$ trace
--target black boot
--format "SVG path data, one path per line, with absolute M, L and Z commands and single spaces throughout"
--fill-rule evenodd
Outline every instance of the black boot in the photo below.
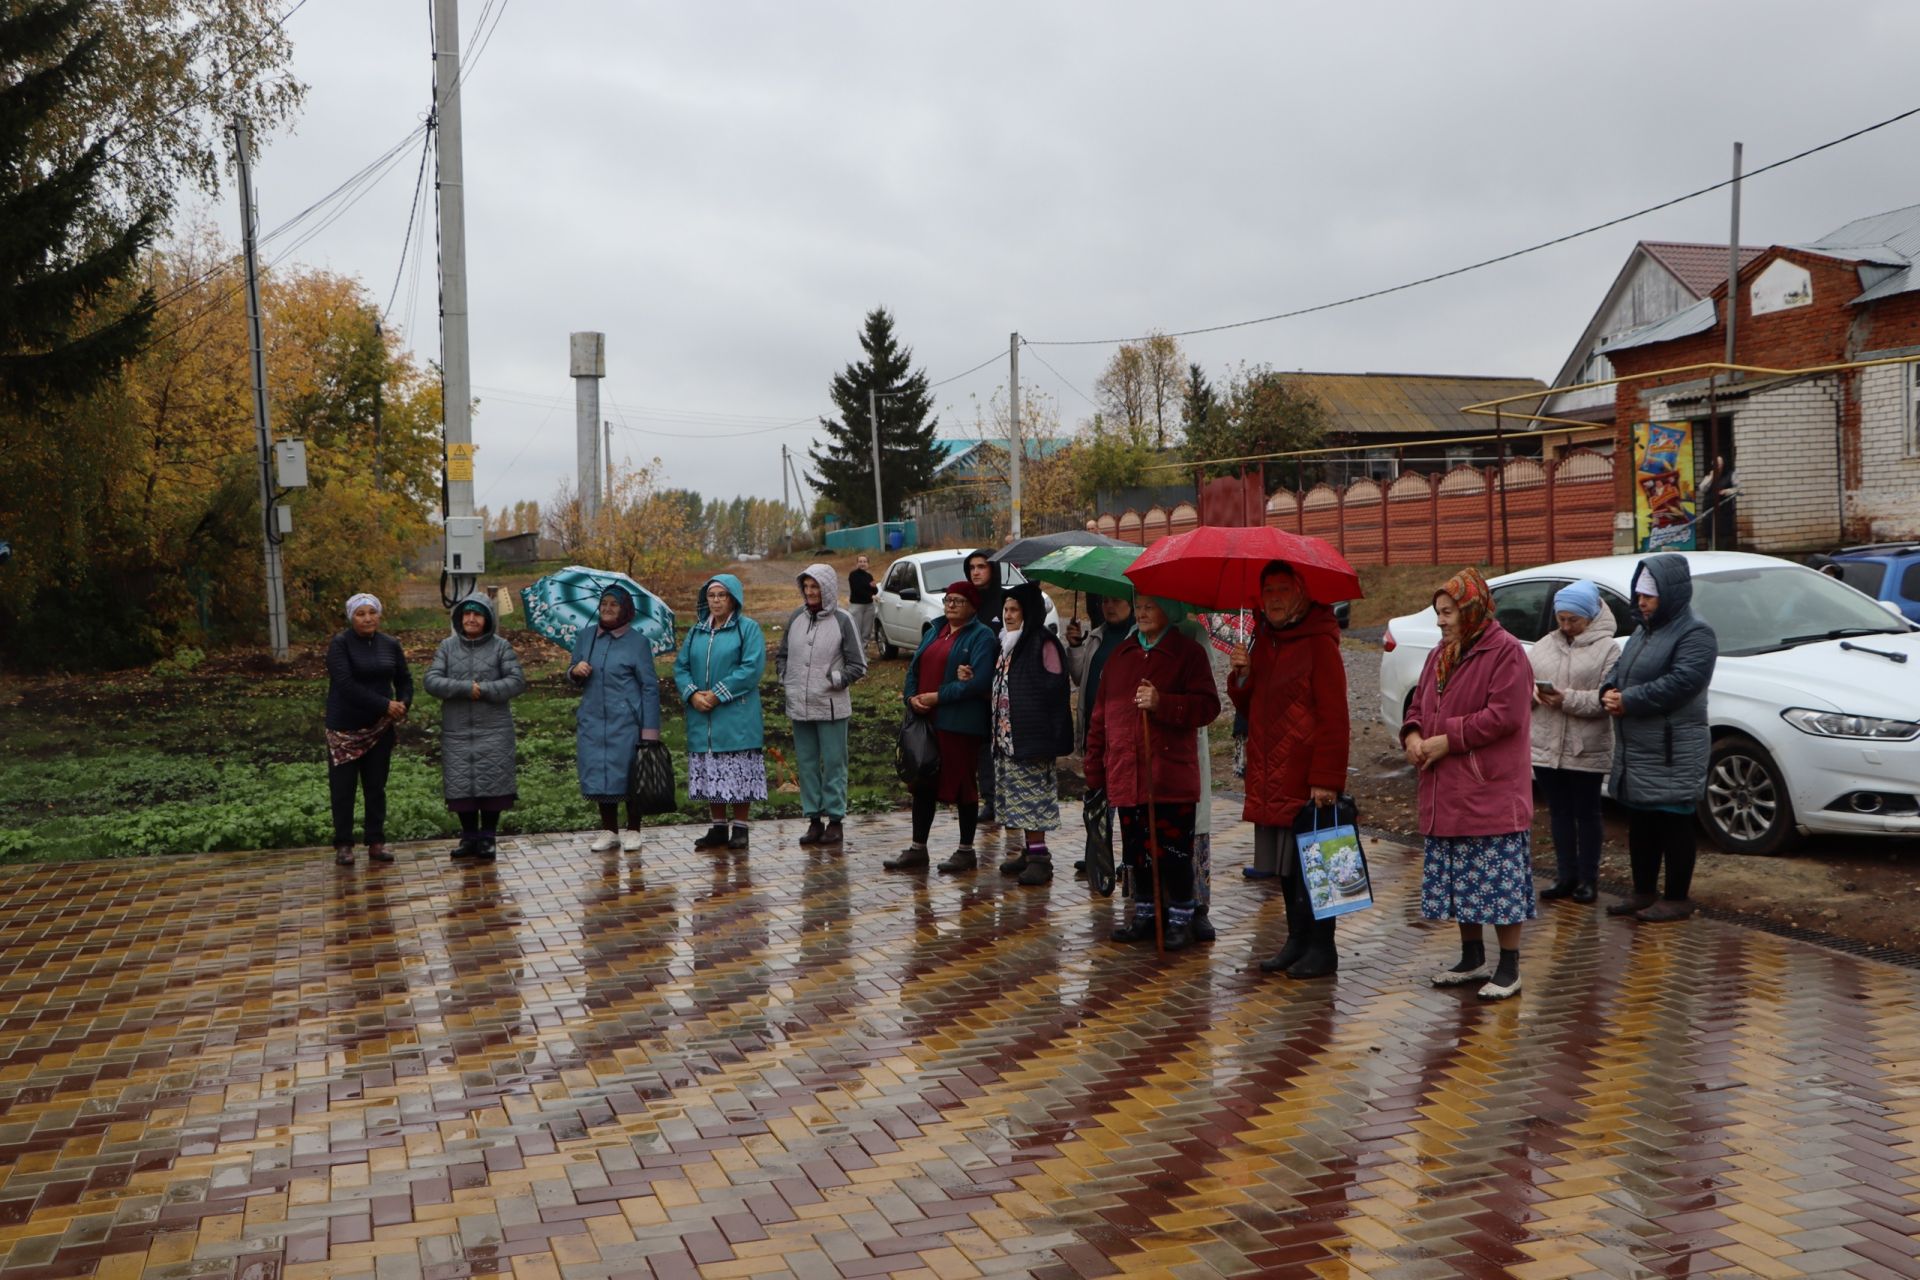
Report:
M 734 822 L 731 827 L 731 833 L 725 842 L 726 848 L 737 851 L 749 849 L 750 829 L 748 823 Z
M 449 857 L 455 860 L 477 857 L 479 852 L 479 836 L 477 832 L 469 832 L 463 831 L 454 847 L 450 850 Z
M 1575 888 L 1575 882 L 1571 880 L 1559 880 L 1551 887 L 1539 891 L 1538 898 L 1542 901 L 1553 901 L 1567 898 L 1571 896 Z
M 1192 925 L 1193 939 L 1199 943 L 1210 943 L 1216 940 L 1217 934 L 1210 917 L 1209 907 L 1204 903 L 1196 907 Z
M 696 840 L 693 847 L 697 850 L 703 850 L 726 847 L 729 839 L 727 823 L 714 823 L 706 834 Z
M 1194 904 L 1172 906 L 1168 908 L 1164 929 L 1164 949 L 1169 952 L 1185 949 L 1193 943 L 1192 923 L 1195 911 Z
M 1596 886 L 1590 882 L 1582 882 L 1576 884 L 1571 894 L 1571 901 L 1577 904 L 1589 905 L 1596 901 L 1597 897 Z
M 1337 971 L 1338 963 L 1335 942 L 1336 921 L 1329 919 L 1315 922 L 1311 931 L 1311 940 L 1303 957 L 1284 972 L 1290 979 L 1305 980 L 1329 976 Z
M 999 867 L 1000 874 L 1007 876 L 1019 876 L 1026 870 L 1028 855 L 1024 846 L 1019 853 L 1004 860 Z
M 1112 941 L 1118 943 L 1152 942 L 1155 937 L 1154 906 L 1150 901 L 1135 900 L 1132 917 L 1114 927 L 1110 935 Z
M 802 846 L 810 846 L 817 845 L 823 842 L 825 833 L 825 827 L 820 817 L 816 815 L 811 818 L 807 831 L 798 838 L 798 844 Z
M 928 851 L 924 845 L 915 844 L 910 846 L 900 854 L 883 861 L 883 869 L 891 871 L 922 870 L 928 868 L 930 861 Z
M 1288 922 L 1288 938 L 1281 950 L 1260 964 L 1262 972 L 1286 972 L 1305 957 L 1312 941 L 1314 924 L 1311 905 L 1296 861 L 1293 870 L 1278 874 Z
M 481 834 L 479 838 L 479 847 L 476 855 L 479 860 L 491 862 L 497 859 L 497 838 L 494 832 L 489 831 Z
M 1018 878 L 1018 883 L 1023 886 L 1033 887 L 1049 883 L 1053 877 L 1052 865 L 1050 853 L 1044 847 L 1037 850 L 1028 850 L 1024 856 L 1025 864 Z
M 821 839 L 820 844 L 837 846 L 844 843 L 844 830 L 842 818 L 833 818 L 827 823 Z
M 945 874 L 956 874 L 974 871 L 978 865 L 977 852 L 970 846 L 959 846 L 949 856 L 937 865 L 937 870 Z

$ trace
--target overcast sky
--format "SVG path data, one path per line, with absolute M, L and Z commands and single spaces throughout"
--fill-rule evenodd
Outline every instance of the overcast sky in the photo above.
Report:
M 1827 3 L 1369 3 L 671 4 L 616 0 L 495 0 L 500 21 L 465 90 L 465 153 L 478 490 L 490 506 L 546 496 L 575 468 L 568 332 L 604 330 L 616 453 L 663 458 L 671 483 L 716 495 L 780 495 L 780 444 L 804 453 L 868 308 L 884 303 L 930 378 L 943 379 L 1000 352 L 999 362 L 939 389 L 944 434 L 969 435 L 976 405 L 1005 384 L 1008 332 L 1042 340 L 1117 337 L 1241 320 L 1384 287 L 1585 227 L 1726 177 L 1735 138 L 1751 169 L 1920 104 L 1906 71 L 1920 42 L 1920 6 L 1903 0 Z M 1553 376 L 1637 239 L 1726 240 L 1728 201 L 1719 193 L 1515 262 L 1329 313 L 1186 339 L 1188 353 L 1214 371 L 1243 360 L 1289 369 Z M 398 141 L 425 116 L 431 75 L 426 5 L 408 0 L 312 0 L 286 24 L 310 98 L 296 132 L 273 140 L 255 169 L 263 227 L 273 228 Z M 1808 241 L 1854 217 L 1920 202 L 1920 116 L 1754 180 L 1744 188 L 1743 241 Z M 398 267 L 417 151 L 297 256 L 362 278 L 384 303 Z M 1041 347 L 1021 372 L 1077 424 L 1110 347 Z M 411 312 L 405 282 L 394 313 L 423 355 L 437 356 L 431 258 Z M 468 49 L 481 0 L 461 0 Z

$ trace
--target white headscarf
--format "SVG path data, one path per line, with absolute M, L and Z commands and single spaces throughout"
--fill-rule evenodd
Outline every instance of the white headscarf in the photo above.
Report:
M 345 608 L 346 616 L 350 622 L 358 608 L 370 605 L 378 615 L 384 613 L 383 605 L 378 597 L 370 593 L 362 592 L 353 595 L 347 600 Z
M 1648 569 L 1642 568 L 1634 585 L 1634 593 L 1638 595 L 1658 598 L 1660 594 L 1658 585 Z
M 1022 636 L 1024 627 L 1024 620 L 1022 628 L 1003 629 L 999 637 L 1001 651 L 1003 655 L 1010 655 Z

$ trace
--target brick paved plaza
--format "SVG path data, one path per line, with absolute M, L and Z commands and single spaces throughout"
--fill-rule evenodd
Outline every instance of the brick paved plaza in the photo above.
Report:
M 759 824 L 750 859 L 694 854 L 691 829 L 653 831 L 642 855 L 590 854 L 586 836 L 509 839 L 494 866 L 455 866 L 436 849 L 404 849 L 396 866 L 336 871 L 325 851 L 28 866 L 0 873 L 0 1280 L 283 1280 L 898 1275 L 1447 1277 L 1920 1276 L 1920 974 L 1705 920 L 1652 929 L 1558 906 L 1528 931 L 1523 996 L 1494 1007 L 1423 980 L 1454 953 L 1454 933 L 1415 920 L 1418 854 L 1389 844 L 1372 850 L 1383 905 L 1343 924 L 1338 979 L 1299 985 L 1251 971 L 1284 930 L 1278 898 L 1239 879 L 1251 830 L 1230 828 L 1216 853 L 1217 945 L 1168 958 L 1098 942 L 1113 908 L 1070 879 L 1024 890 L 988 870 L 958 880 L 881 874 L 878 860 L 904 843 L 904 816 L 857 820 L 844 855 L 797 849 L 798 824 Z

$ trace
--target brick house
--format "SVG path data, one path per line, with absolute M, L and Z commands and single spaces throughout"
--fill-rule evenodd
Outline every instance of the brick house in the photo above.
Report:
M 1725 359 L 1724 282 L 1692 306 L 1603 343 L 1600 349 L 1622 380 L 1614 389 L 1615 444 L 1620 456 L 1629 458 L 1635 422 L 1685 420 L 1695 423 L 1696 475 L 1705 475 L 1715 451 L 1734 465 L 1739 478 L 1738 535 L 1741 545 L 1760 551 L 1796 551 L 1848 542 L 1920 537 L 1920 362 L 1820 372 L 1718 374 L 1710 396 L 1709 371 L 1659 373 Z M 1738 275 L 1736 364 L 1786 371 L 1920 354 L 1920 204 L 1857 220 L 1810 244 L 1771 246 L 1744 263 Z M 1620 510 L 1633 509 L 1631 467 L 1616 470 Z

